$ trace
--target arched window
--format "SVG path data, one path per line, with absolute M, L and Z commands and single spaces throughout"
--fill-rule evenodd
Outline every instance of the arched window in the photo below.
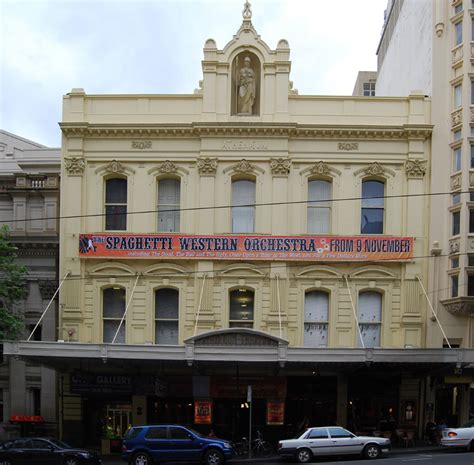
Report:
M 254 207 L 256 196 L 256 185 L 255 181 L 247 180 L 237 180 L 232 182 L 232 232 L 237 233 L 251 233 L 255 231 L 255 205 Z M 246 206 L 238 206 L 240 205 L 248 205 Z
M 158 200 L 157 204 L 158 218 L 158 232 L 178 232 L 180 229 L 180 180 L 176 179 L 162 179 L 158 181 Z
M 371 291 L 364 291 L 359 294 L 358 311 L 358 316 L 360 331 L 366 348 L 380 347 L 381 337 L 382 304 L 382 296 L 379 292 Z M 359 335 L 358 336 L 358 346 L 362 347 Z
M 241 288 L 236 290 L 230 291 L 230 304 L 229 323 L 229 327 L 234 327 L 253 328 L 254 318 L 254 291 L 245 288 Z
M 380 181 L 369 180 L 362 182 L 362 197 L 361 220 L 361 234 L 383 234 L 384 230 L 384 183 Z
M 328 293 L 320 291 L 310 291 L 305 294 L 304 313 L 304 347 L 327 347 L 328 341 L 329 300 L 329 296 Z
M 114 178 L 106 180 L 105 197 L 105 229 L 110 231 L 115 230 L 127 230 L 127 180 L 122 178 Z
M 313 180 L 308 182 L 308 196 L 307 219 L 307 233 L 324 234 L 329 233 L 331 228 L 331 199 L 332 183 L 324 180 Z
M 155 291 L 155 340 L 156 344 L 174 345 L 178 344 L 179 328 L 179 293 L 177 290 L 169 288 L 163 288 Z
M 103 290 L 103 343 L 111 343 L 116 333 L 124 314 L 126 305 L 125 300 L 125 289 L 121 288 L 108 288 Z M 126 324 L 125 319 L 116 338 L 115 342 L 120 343 L 126 343 Z

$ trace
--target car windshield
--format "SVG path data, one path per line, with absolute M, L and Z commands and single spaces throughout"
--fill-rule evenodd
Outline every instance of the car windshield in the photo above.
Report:
M 61 441 L 56 439 L 49 439 L 50 442 L 56 446 L 65 449 L 72 449 L 72 447 L 64 442 Z
M 203 435 L 195 430 L 191 428 L 187 427 L 187 430 L 193 434 L 198 437 L 203 437 Z
M 306 428 L 301 430 L 291 439 L 297 439 L 299 438 L 304 434 L 309 431 L 310 428 Z

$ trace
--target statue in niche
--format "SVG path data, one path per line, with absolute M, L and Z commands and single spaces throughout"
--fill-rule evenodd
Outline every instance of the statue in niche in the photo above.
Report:
M 251 59 L 247 55 L 244 60 L 244 66 L 239 70 L 238 89 L 238 93 L 237 106 L 239 115 L 253 115 L 253 108 L 256 90 L 255 73 L 251 66 Z

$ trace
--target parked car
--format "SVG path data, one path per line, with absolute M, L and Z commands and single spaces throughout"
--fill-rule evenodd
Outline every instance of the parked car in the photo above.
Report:
M 55 439 L 47 438 L 18 438 L 20 439 L 9 440 L 0 444 L 0 464 L 5 465 L 100 465 L 102 461 L 98 453 L 82 449 L 74 448 L 63 442 Z
M 341 455 L 360 454 L 369 459 L 375 459 L 381 456 L 382 452 L 388 452 L 391 447 L 390 439 L 378 437 L 361 436 L 357 436 L 342 427 L 334 426 L 320 427 L 308 428 L 304 432 L 293 439 L 279 441 L 278 448 L 279 454 L 284 457 L 290 457 L 295 459 L 301 463 L 307 463 L 311 461 L 313 456 L 332 455 Z
M 207 465 L 221 465 L 228 459 L 234 456 L 234 450 L 230 442 L 222 439 L 205 437 L 192 429 L 178 425 L 150 425 L 148 426 L 139 426 L 130 428 L 126 433 L 123 441 L 122 458 L 131 465 L 148 465 L 170 461 L 190 461 L 203 462 Z
M 465 448 L 470 451 L 474 452 L 474 419 L 473 419 L 458 428 L 452 428 L 448 427 L 443 429 L 440 434 L 442 434 L 440 443 L 442 446 L 458 448 Z

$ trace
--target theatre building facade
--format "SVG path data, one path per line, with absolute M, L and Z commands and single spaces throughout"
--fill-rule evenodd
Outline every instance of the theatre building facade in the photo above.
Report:
M 336 424 L 367 432 L 390 431 L 400 428 L 421 433 L 428 417 L 435 415 L 435 383 L 467 364 L 470 353 L 459 349 L 443 349 L 443 330 L 430 321 L 436 347 L 426 347 L 430 308 L 423 289 L 428 288 L 428 228 L 430 160 L 430 101 L 421 94 L 402 98 L 300 96 L 290 80 L 290 49 L 285 39 L 272 50 L 256 33 L 247 9 L 240 30 L 222 50 L 211 38 L 204 43 L 203 78 L 192 95 L 90 95 L 76 88 L 64 97 L 62 160 L 61 280 L 58 342 L 7 343 L 8 353 L 41 361 L 60 370 L 60 425 L 63 438 L 90 444 L 102 437 L 120 436 L 129 424 L 176 422 L 231 438 L 248 434 L 249 405 L 248 386 L 252 386 L 253 424 L 269 439 L 279 439 L 307 425 Z M 460 413 L 469 402 L 465 391 L 459 390 Z

